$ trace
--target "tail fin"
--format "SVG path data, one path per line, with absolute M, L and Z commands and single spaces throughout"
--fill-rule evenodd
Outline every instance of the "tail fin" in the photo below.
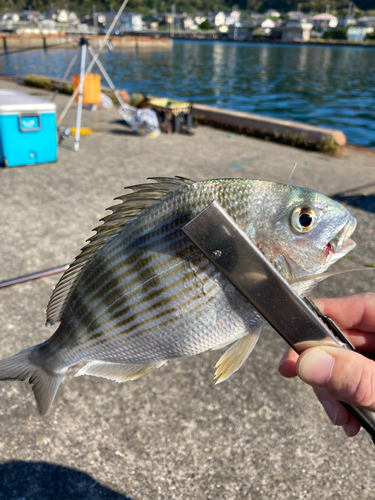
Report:
M 32 387 L 40 414 L 43 415 L 48 411 L 54 399 L 59 386 L 66 372 L 66 369 L 54 372 L 37 365 L 34 361 L 37 357 L 37 351 L 44 343 L 22 351 L 12 356 L 0 361 L 0 380 L 19 380 L 23 381 L 28 379 Z

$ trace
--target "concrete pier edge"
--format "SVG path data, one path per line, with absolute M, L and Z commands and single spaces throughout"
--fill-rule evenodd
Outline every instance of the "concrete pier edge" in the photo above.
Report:
M 62 32 L 59 34 L 18 34 L 0 33 L 0 47 L 6 52 L 15 52 L 19 50 L 35 49 L 62 48 L 76 43 L 76 39 L 81 35 Z M 110 36 L 109 41 L 115 49 L 121 49 L 126 48 L 145 49 L 153 48 L 170 50 L 173 45 L 173 39 L 162 32 L 159 37 L 153 36 Z M 93 35 L 89 34 L 85 36 L 90 43 L 94 48 L 98 48 L 105 37 L 100 35 Z
M 212 126 L 263 139 L 281 143 L 305 149 L 314 150 L 329 154 L 339 154 L 343 147 L 348 143 L 345 134 L 339 130 L 320 127 L 303 123 L 280 119 L 227 109 L 195 103 L 193 101 L 192 110 L 195 123 Z M 43 75 L 37 75 L 44 79 L 49 79 L 55 86 L 59 83 L 61 79 Z M 7 78 L 28 84 L 23 77 L 7 77 Z M 101 86 L 106 93 L 111 92 L 107 86 Z M 63 82 L 69 85 L 71 82 Z
M 199 104 L 193 104 L 193 114 L 196 121 L 213 125 L 222 128 L 226 128 L 255 136 L 286 143 L 294 146 L 320 150 L 323 152 L 335 152 L 346 145 L 346 137 L 344 133 L 338 130 L 319 127 L 302 123 L 231 110 L 223 109 L 216 107 Z

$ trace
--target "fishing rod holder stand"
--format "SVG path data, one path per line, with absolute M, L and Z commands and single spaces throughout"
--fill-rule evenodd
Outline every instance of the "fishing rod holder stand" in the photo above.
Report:
M 66 80 L 72 69 L 78 57 L 80 56 L 80 77 L 78 86 L 69 100 L 58 120 L 58 127 L 60 126 L 63 119 L 73 103 L 76 96 L 78 97 L 77 113 L 76 120 L 74 150 L 79 151 L 80 135 L 80 131 L 82 119 L 83 95 L 83 89 L 85 77 L 87 73 L 86 66 L 87 53 L 91 54 L 92 60 L 88 68 L 89 69 L 96 64 L 113 93 L 114 93 L 120 104 L 121 108 L 125 108 L 125 104 L 122 99 L 122 98 L 99 58 L 99 53 L 95 53 L 85 35 L 81 35 L 77 40 L 78 46 L 74 55 L 52 97 L 52 102 L 54 101 L 62 85 Z M 109 41 L 107 43 L 109 50 L 112 50 L 112 46 Z M 62 134 L 59 139 L 65 139 Z
M 76 39 L 78 43 L 79 47 L 81 47 L 85 45 L 87 46 L 89 45 L 89 41 L 87 39 L 84 35 L 81 35 L 80 37 Z
M 218 202 L 214 201 L 181 229 L 183 232 L 244 296 L 273 327 L 280 336 L 299 354 L 309 348 L 324 345 L 356 350 L 333 321 L 323 315 L 309 299 L 302 299 L 264 256 Z M 375 417 L 373 412 L 341 402 L 348 412 L 352 414 L 370 435 L 375 444 Z

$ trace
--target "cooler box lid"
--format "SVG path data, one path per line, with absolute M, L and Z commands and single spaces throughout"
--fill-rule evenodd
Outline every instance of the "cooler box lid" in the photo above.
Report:
M 56 104 L 44 99 L 12 90 L 0 89 L 0 114 L 6 114 L 22 112 L 43 112 L 47 111 L 52 112 L 56 112 Z

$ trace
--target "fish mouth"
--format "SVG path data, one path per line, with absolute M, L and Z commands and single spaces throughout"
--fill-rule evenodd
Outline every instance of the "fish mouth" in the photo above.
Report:
M 345 225 L 341 229 L 333 239 L 327 244 L 325 248 L 326 254 L 326 262 L 330 262 L 335 261 L 344 256 L 356 246 L 356 243 L 352 240 L 350 238 L 356 227 L 356 221 L 353 216 L 353 218 L 349 219 Z

